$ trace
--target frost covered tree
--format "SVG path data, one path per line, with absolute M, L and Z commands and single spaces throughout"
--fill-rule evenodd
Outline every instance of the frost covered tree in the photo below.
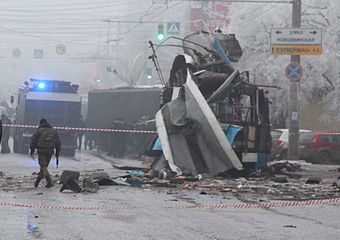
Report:
M 340 17 L 339 13 L 340 7 L 339 2 L 334 0 L 320 3 L 322 2 L 316 0 L 312 1 L 309 1 L 304 12 L 305 19 L 305 23 L 313 27 L 318 27 L 323 29 L 323 43 L 324 53 L 318 58 L 308 57 L 308 65 L 316 67 L 314 78 L 320 77 L 313 85 L 314 95 L 312 94 L 310 101 L 317 100 L 322 101 L 324 111 L 319 120 L 329 124 L 334 121 L 340 121 L 340 97 L 339 80 L 339 64 L 340 56 L 339 52 L 340 46 L 340 29 L 339 31 Z M 315 100 L 315 90 L 318 89 L 318 94 Z
M 272 112 L 272 121 L 274 127 L 283 127 L 288 113 L 289 82 L 284 73 L 284 69 L 290 62 L 290 56 L 277 56 L 271 54 L 270 43 L 270 34 L 271 28 L 291 28 L 292 8 L 291 4 L 280 4 L 276 3 L 258 4 L 250 4 L 240 3 L 232 5 L 230 19 L 230 25 L 225 28 L 229 33 L 235 33 L 240 42 L 244 52 L 243 56 L 239 64 L 239 68 L 243 70 L 248 70 L 251 72 L 252 80 L 258 84 L 262 84 L 280 86 L 279 90 L 271 89 L 269 95 L 272 102 L 271 108 Z M 323 55 L 301 56 L 301 64 L 304 69 L 304 74 L 300 83 L 301 109 L 310 104 L 322 102 L 324 112 L 318 117 L 318 121 L 329 122 L 336 120 L 340 121 L 340 90 L 337 86 L 339 81 L 339 65 L 340 53 L 336 51 L 340 48 L 340 32 L 338 27 L 340 22 L 340 5 L 338 0 L 322 1 L 314 0 L 302 1 L 302 28 L 321 28 L 323 31 Z

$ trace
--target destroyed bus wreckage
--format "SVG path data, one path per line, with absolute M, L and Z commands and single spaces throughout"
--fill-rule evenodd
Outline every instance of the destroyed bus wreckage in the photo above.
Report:
M 264 90 L 249 82 L 249 72 L 240 72 L 232 67 L 231 62 L 237 62 L 243 53 L 234 35 L 218 33 L 196 33 L 182 39 L 184 54 L 180 54 L 175 57 L 168 82 L 164 86 L 161 96 L 161 108 L 156 114 L 156 124 L 158 135 L 148 151 L 156 158 L 151 167 L 155 172 L 168 168 L 177 174 L 206 174 L 212 176 L 231 170 L 242 170 L 250 165 L 242 161 L 243 153 L 270 153 L 271 142 L 268 100 L 265 96 Z M 151 46 L 154 51 L 152 58 L 159 71 L 159 67 L 154 47 L 150 41 Z M 164 46 L 177 46 L 175 45 L 166 45 L 162 42 Z

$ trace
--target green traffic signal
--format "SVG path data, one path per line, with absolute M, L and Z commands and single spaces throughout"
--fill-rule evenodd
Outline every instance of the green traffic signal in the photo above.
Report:
M 157 35 L 157 39 L 161 41 L 162 40 L 163 40 L 165 36 L 163 36 L 165 35 L 161 33 Z
M 160 41 L 164 40 L 165 37 L 164 32 L 164 24 L 159 24 L 158 26 L 158 30 L 157 39 Z
M 152 68 L 146 68 L 145 71 L 145 76 L 147 80 L 151 80 L 153 78 L 152 73 Z
M 94 80 L 98 83 L 100 83 L 102 81 L 99 79 Z

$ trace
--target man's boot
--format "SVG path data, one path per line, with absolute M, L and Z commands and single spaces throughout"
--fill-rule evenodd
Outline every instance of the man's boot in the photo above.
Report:
M 50 176 L 46 176 L 47 185 L 46 183 L 45 187 L 48 188 L 55 186 L 54 185 L 51 180 L 51 177 Z
M 42 179 L 43 178 L 39 175 L 38 175 L 36 180 L 34 184 L 34 187 L 37 188 L 39 184 Z

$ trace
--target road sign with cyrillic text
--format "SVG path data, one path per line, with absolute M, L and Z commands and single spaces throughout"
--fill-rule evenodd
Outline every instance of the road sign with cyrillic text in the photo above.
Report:
M 320 45 L 272 45 L 272 54 L 277 55 L 321 55 L 322 53 L 322 46 Z
M 322 55 L 322 30 L 318 28 L 272 28 L 271 31 L 271 42 L 272 54 L 279 55 Z
M 322 30 L 318 28 L 274 28 L 272 29 L 271 30 L 271 45 L 321 45 L 322 43 Z

